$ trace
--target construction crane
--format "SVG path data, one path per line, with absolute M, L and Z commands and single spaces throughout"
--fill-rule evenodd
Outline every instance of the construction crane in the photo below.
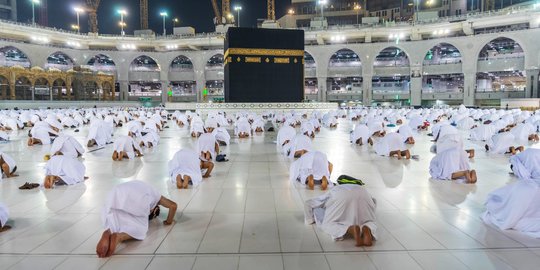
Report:
M 232 16 L 231 11 L 230 0 L 222 0 L 222 10 L 223 16 L 229 24 L 231 21 Z
M 144 30 L 149 29 L 148 22 L 148 0 L 140 0 L 140 15 L 141 29 Z
M 217 24 L 221 24 L 221 15 L 218 4 L 217 5 L 217 0 L 211 0 L 211 1 L 215 16 L 214 20 L 214 24 L 219 25 Z
M 268 20 L 275 21 L 275 0 L 267 0 L 267 18 Z
M 97 10 L 99 6 L 100 0 L 86 0 L 86 7 L 88 14 L 89 28 L 89 32 L 94 33 L 98 33 L 98 31 Z
M 234 23 L 234 18 L 232 15 L 231 11 L 230 0 L 222 0 L 221 3 L 221 10 L 220 12 L 219 6 L 217 0 L 211 0 L 212 5 L 214 12 L 215 15 L 214 22 L 216 25 L 221 24 L 225 24 Z

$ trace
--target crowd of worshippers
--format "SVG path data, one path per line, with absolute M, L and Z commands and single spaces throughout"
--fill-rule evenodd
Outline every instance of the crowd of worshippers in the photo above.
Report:
M 315 149 L 313 143 L 322 127 L 335 131 L 341 121 L 349 121 L 355 126 L 348 136 L 352 147 L 369 147 L 372 154 L 406 160 L 419 157 L 411 154 L 418 136 L 430 136 L 433 144 L 429 150 L 435 154 L 429 165 L 429 172 L 433 179 L 459 181 L 473 185 L 478 179 L 476 171 L 471 168 L 469 160 L 475 157 L 475 149 L 465 147 L 465 140 L 480 141 L 489 154 L 510 156 L 510 169 L 519 180 L 490 193 L 482 219 L 502 229 L 512 229 L 540 238 L 540 212 L 537 207 L 540 202 L 540 150 L 525 147 L 537 142 L 540 123 L 540 111 L 467 109 L 464 105 L 454 109 L 405 109 L 365 108 L 306 113 L 297 111 L 256 113 L 247 111 L 230 114 L 223 112 L 210 112 L 203 121 L 203 115 L 197 112 L 168 112 L 162 109 L 119 108 L 47 110 L 5 110 L 0 112 L 0 140 L 9 143 L 11 131 L 28 129 L 28 148 L 37 145 L 50 145 L 50 155 L 46 155 L 46 163 L 42 188 L 49 189 L 62 185 L 74 185 L 88 179 L 82 157 L 86 150 L 102 149 L 112 144 L 112 160 L 116 162 L 143 157 L 144 148 L 153 148 L 159 144 L 160 134 L 170 121 L 189 130 L 189 135 L 196 141 L 194 149 L 184 148 L 177 151 L 167 165 L 171 183 L 179 189 L 199 186 L 205 178 L 210 177 L 216 161 L 226 161 L 221 149 L 231 144 L 229 129 L 238 140 L 246 140 L 256 135 L 277 130 L 276 151 L 290 161 L 289 180 L 293 186 L 299 185 L 311 190 L 318 186 L 328 192 L 305 202 L 305 224 L 315 224 L 335 240 L 353 238 L 356 246 L 371 246 L 377 238 L 376 200 L 368 193 L 369 179 L 362 180 L 344 175 L 332 180 L 333 165 L 326 154 Z M 173 225 L 177 207 L 176 203 L 164 197 L 150 184 L 136 180 L 118 185 L 112 189 L 102 211 L 104 231 L 96 247 L 98 257 L 110 257 L 120 243 L 131 239 L 142 240 L 146 237 L 150 220 L 160 215 L 160 206 L 169 209 L 164 225 Z M 17 161 L 0 150 L 0 166 L 3 178 L 17 177 Z M 7 206 L 0 203 L 0 233 L 9 230 Z M 67 128 L 77 132 L 85 125 L 88 131 L 83 144 L 64 132 Z M 127 132 L 113 137 L 116 128 L 124 127 Z M 36 188 L 40 184 L 26 183 L 20 189 Z

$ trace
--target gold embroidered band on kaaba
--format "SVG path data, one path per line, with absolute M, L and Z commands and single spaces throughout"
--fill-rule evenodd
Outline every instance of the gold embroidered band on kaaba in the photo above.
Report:
M 255 56 L 270 56 L 285 57 L 289 56 L 304 57 L 304 50 L 278 49 L 273 49 L 251 48 L 229 48 L 225 53 L 224 57 L 226 60 L 229 55 Z

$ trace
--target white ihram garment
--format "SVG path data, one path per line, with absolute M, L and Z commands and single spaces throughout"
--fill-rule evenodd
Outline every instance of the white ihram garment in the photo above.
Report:
M 508 152 L 509 152 L 509 148 L 515 146 L 515 139 L 514 135 L 510 132 L 501 132 L 503 133 L 498 133 L 494 135 L 488 140 L 487 139 L 486 143 L 489 147 L 489 152 L 499 154 L 504 154 Z
M 403 151 L 407 150 L 407 149 L 402 136 L 400 134 L 396 133 L 388 133 L 386 136 L 381 139 L 374 145 L 375 151 L 378 155 L 385 156 L 389 156 L 390 152 L 393 151 Z
M 310 138 L 309 137 L 302 134 L 297 134 L 299 135 L 295 135 L 295 136 L 288 145 L 288 149 L 287 150 L 284 146 L 284 150 L 285 152 L 289 151 L 289 157 L 294 159 L 294 155 L 296 151 L 307 150 L 305 151 L 310 151 L 312 148 L 312 143 Z
M 306 201 L 305 204 L 305 223 L 309 225 L 315 223 L 323 231 L 328 234 L 335 240 L 342 240 L 350 226 L 357 225 L 361 227 L 365 226 L 369 227 L 374 238 L 377 239 L 377 229 L 375 212 L 376 208 L 376 202 L 364 187 L 357 185 L 340 185 L 334 187 L 329 191 L 322 195 Z
M 298 160 L 294 161 L 290 166 L 290 180 L 293 185 L 295 181 L 300 180 L 301 184 L 305 185 L 308 175 L 313 175 L 314 180 L 321 180 L 324 176 L 329 182 L 330 178 L 330 173 L 328 167 L 328 162 L 327 157 L 324 153 L 317 151 L 310 151 L 301 156 Z
M 85 171 L 86 169 L 83 163 L 78 160 L 78 159 L 67 156 L 52 156 L 45 166 L 45 175 L 50 175 L 59 177 L 65 184 L 69 185 L 73 185 L 84 181 Z
M 223 142 L 227 145 L 231 144 L 230 143 L 230 138 L 231 138 L 227 130 L 223 127 L 221 127 L 214 129 L 211 133 L 215 136 L 216 140 Z
M 190 149 L 182 149 L 175 153 L 175 154 L 168 164 L 169 174 L 171 182 L 174 184 L 176 183 L 176 178 L 179 174 L 182 178 L 185 174 L 190 177 L 193 185 L 195 186 L 199 185 L 202 181 L 202 174 L 201 172 L 199 155 L 194 151 Z
M 135 150 L 137 150 L 142 153 L 142 150 L 138 144 L 131 137 L 127 136 L 122 136 L 117 138 L 114 142 L 113 149 L 113 151 L 117 151 L 119 154 L 122 150 L 123 151 L 127 153 L 129 159 L 133 159 L 135 156 Z
M 51 151 L 50 149 L 51 154 L 55 154 L 56 152 L 60 152 L 64 155 L 71 157 L 76 158 L 81 154 L 82 155 L 85 151 L 82 146 L 74 137 L 67 135 L 61 134 L 60 136 L 55 139 L 51 146 Z
M 358 124 L 350 135 L 350 139 L 351 143 L 355 144 L 357 140 L 362 139 L 362 143 L 365 144 L 366 144 L 371 135 L 369 129 L 366 125 L 362 124 Z
M 487 209 L 482 218 L 487 223 L 493 224 L 502 230 L 511 229 L 522 232 L 536 238 L 540 238 L 540 149 L 527 149 L 527 150 L 510 158 L 514 173 L 519 179 L 517 182 L 505 186 L 496 190 L 489 194 L 485 205 Z
M 125 233 L 138 240 L 144 240 L 148 231 L 149 217 L 150 212 L 159 202 L 161 198 L 160 193 L 155 188 L 148 184 L 137 180 L 132 181 L 120 184 L 114 187 L 110 193 L 102 213 L 102 220 L 104 228 L 109 230 L 113 233 Z
M 215 136 L 211 133 L 202 133 L 198 139 L 197 144 L 197 148 L 199 153 L 204 152 L 210 152 L 211 156 L 211 159 L 215 159 L 216 155 L 216 150 L 215 148 L 216 140 Z
M 437 148 L 437 153 L 435 157 L 431 160 L 429 170 L 431 177 L 435 179 L 444 180 L 451 180 L 453 173 L 461 171 L 470 170 L 467 153 L 458 147 L 453 147 L 440 152 Z

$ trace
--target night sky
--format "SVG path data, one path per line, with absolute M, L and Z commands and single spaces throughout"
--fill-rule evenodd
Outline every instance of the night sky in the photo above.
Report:
M 157 33 L 162 33 L 162 18 L 158 14 L 163 10 L 167 11 L 169 15 L 167 22 L 167 34 L 172 33 L 172 18 L 176 17 L 180 19 L 180 26 L 190 26 L 195 28 L 196 32 L 214 32 L 213 22 L 214 14 L 210 0 L 149 0 L 149 26 Z M 98 20 L 99 32 L 105 34 L 120 34 L 118 23 L 121 17 L 115 11 L 121 8 L 127 9 L 128 14 L 124 21 L 127 23 L 126 34 L 133 34 L 133 30 L 140 29 L 139 10 L 139 0 L 101 0 L 100 6 L 98 10 Z M 48 26 L 57 28 L 70 29 L 71 24 L 76 24 L 76 15 L 72 7 L 83 6 L 84 0 L 43 0 L 48 2 Z M 240 14 L 242 27 L 255 27 L 257 18 L 266 18 L 266 0 L 231 0 L 231 6 L 241 5 L 243 9 Z M 31 22 L 32 13 L 30 0 L 18 0 L 18 21 L 23 22 Z M 290 7 L 291 0 L 276 0 L 276 18 L 283 16 Z M 88 26 L 88 18 L 86 14 L 81 14 L 81 32 L 87 32 Z M 36 5 L 36 22 L 39 17 L 39 7 Z

